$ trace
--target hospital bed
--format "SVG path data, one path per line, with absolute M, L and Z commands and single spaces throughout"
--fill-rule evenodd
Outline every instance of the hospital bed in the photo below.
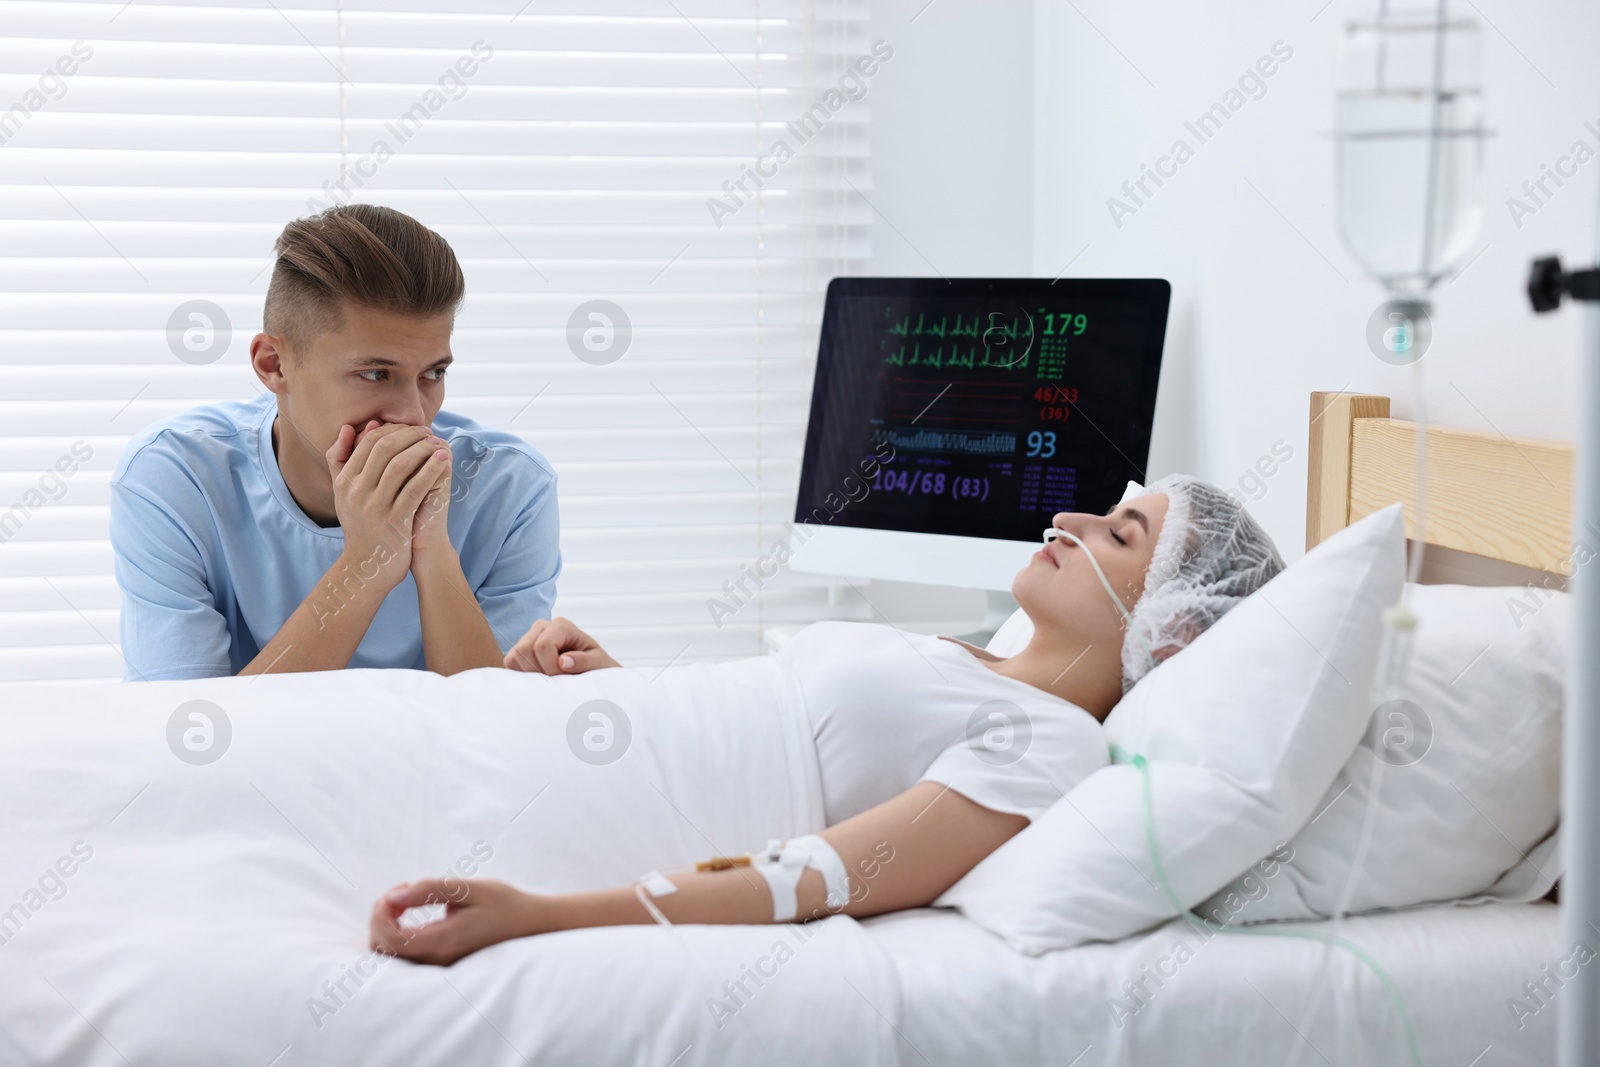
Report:
M 858 921 L 839 916 L 807 927 L 631 927 L 581 931 L 502 943 L 444 970 L 375 957 L 365 947 L 369 903 L 398 878 L 446 872 L 561 887 L 536 857 L 565 856 L 590 880 L 623 882 L 637 873 L 606 842 L 646 834 L 689 860 L 721 848 L 696 827 L 739 827 L 725 800 L 744 778 L 785 768 L 734 766 L 687 721 L 674 760 L 603 766 L 564 759 L 522 763 L 514 753 L 561 750 L 566 724 L 461 707 L 455 681 L 399 671 L 102 688 L 10 687 L 0 697 L 0 1063 L 99 1064 L 634 1064 L 657 1067 L 718 1063 L 1162 1065 L 1283 1062 L 1325 949 L 1311 940 L 1201 936 L 1180 919 L 1120 941 L 1026 956 L 953 910 L 923 909 Z M 1562 957 L 1555 905 L 1544 903 L 1422 907 L 1349 919 L 1343 935 L 1382 961 L 1404 997 L 1425 1063 L 1459 1066 L 1551 1063 L 1555 1030 L 1552 1010 L 1516 1017 L 1506 1005 Z M 1428 540 L 1511 564 L 1553 569 L 1568 550 L 1571 453 L 1558 446 L 1434 428 Z M 1308 467 L 1308 541 L 1315 543 L 1371 511 L 1414 494 L 1409 424 L 1389 419 L 1385 397 L 1314 394 Z M 1301 1063 L 1399 1062 L 1398 1020 L 1372 974 L 1353 958 L 1336 953 L 1324 1010 Z M 221 695 L 235 702 L 228 776 L 174 759 L 163 729 L 174 703 Z M 619 818 L 605 840 L 569 840 L 539 814 L 584 774 L 610 774 Z M 302 698 L 333 685 L 351 694 L 346 715 L 315 721 Z M 809 814 L 782 802 L 750 823 L 801 828 Z M 480 671 L 478 697 L 527 679 Z M 273 688 L 272 714 L 250 712 L 255 684 Z M 681 788 L 685 777 L 724 783 L 718 790 Z

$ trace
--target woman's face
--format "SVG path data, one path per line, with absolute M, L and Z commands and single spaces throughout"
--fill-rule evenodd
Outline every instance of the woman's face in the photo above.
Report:
M 1057 632 L 1089 643 L 1114 640 L 1120 646 L 1123 621 L 1077 542 L 1060 536 L 1042 547 L 1014 579 L 1012 593 L 1040 632 Z M 1146 494 L 1115 507 L 1107 516 L 1061 512 L 1053 518 L 1054 529 L 1075 534 L 1090 550 L 1126 609 L 1130 611 L 1143 592 L 1146 573 L 1168 508 L 1168 496 L 1160 492 Z

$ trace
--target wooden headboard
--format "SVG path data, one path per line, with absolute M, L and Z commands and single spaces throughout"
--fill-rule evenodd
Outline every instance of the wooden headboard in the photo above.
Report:
M 1426 542 L 1543 571 L 1570 574 L 1573 529 L 1574 447 L 1561 443 L 1431 426 L 1427 430 Z M 1416 456 L 1417 424 L 1389 418 L 1389 397 L 1346 393 L 1313 392 L 1310 405 L 1307 500 L 1307 549 L 1341 528 L 1397 501 L 1405 504 L 1407 536 L 1416 540 Z

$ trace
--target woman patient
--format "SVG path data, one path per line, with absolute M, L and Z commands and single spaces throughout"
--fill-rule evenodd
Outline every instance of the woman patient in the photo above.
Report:
M 533 894 L 501 882 L 425 880 L 398 886 L 374 905 L 370 930 L 373 949 L 421 962 L 444 964 L 499 941 L 560 930 L 647 922 L 741 924 L 801 921 L 841 911 L 859 917 L 927 905 L 1109 758 L 1099 724 L 1131 685 L 1283 569 L 1282 561 L 1264 530 L 1228 495 L 1195 478 L 1171 475 L 1105 515 L 1057 514 L 1044 546 L 1016 576 L 1011 590 L 1034 627 L 1024 650 L 1004 659 L 962 642 L 860 623 L 816 623 L 794 637 L 776 657 L 798 691 L 815 753 L 825 823 L 813 834 L 772 845 L 749 863 L 644 875 L 631 886 L 565 895 Z M 507 667 L 558 676 L 620 666 L 584 632 L 560 619 L 537 623 L 507 656 Z M 445 917 L 422 926 L 400 925 L 407 908 L 445 902 Z M 756 781 L 738 784 L 743 791 L 764 788 Z

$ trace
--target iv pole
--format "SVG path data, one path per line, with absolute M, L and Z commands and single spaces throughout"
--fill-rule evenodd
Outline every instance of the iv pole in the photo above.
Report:
M 1564 869 L 1560 898 L 1563 951 L 1569 951 L 1581 941 L 1595 947 L 1600 941 L 1600 582 L 1592 568 L 1574 579 L 1574 621 L 1568 691 L 1563 727 L 1562 790 Z M 1586 525 L 1600 519 L 1600 268 L 1565 272 L 1557 258 L 1535 261 L 1527 288 L 1535 312 L 1554 310 L 1564 294 L 1585 303 L 1586 318 L 1580 377 L 1573 530 L 1582 541 Z M 1592 1067 L 1600 1062 L 1600 960 L 1583 966 L 1562 990 L 1558 1006 L 1557 1063 L 1562 1067 Z

